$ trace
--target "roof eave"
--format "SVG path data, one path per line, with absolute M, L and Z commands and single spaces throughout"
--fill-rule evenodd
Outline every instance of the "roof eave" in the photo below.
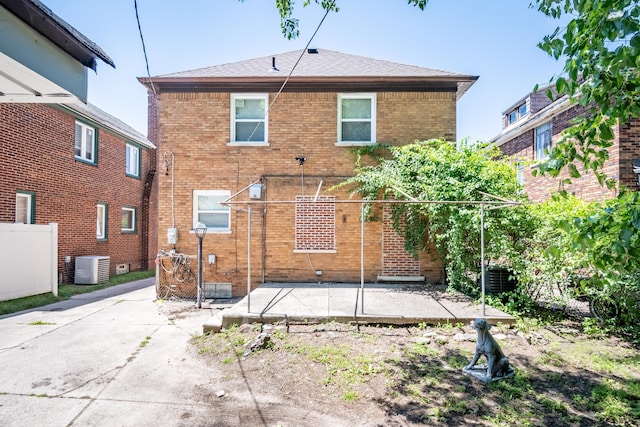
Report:
M 475 82 L 478 76 L 418 76 L 414 77 L 396 76 L 359 76 L 347 77 L 343 76 L 299 77 L 294 76 L 289 78 L 284 91 L 290 92 L 349 91 L 422 91 L 457 92 L 459 99 Z M 150 90 L 152 82 L 157 90 L 171 92 L 204 91 L 220 92 L 239 91 L 278 91 L 286 80 L 286 76 L 258 76 L 252 77 L 142 77 L 137 79 Z
M 56 15 L 47 7 L 38 0 L 0 0 L 0 4 L 17 16 L 30 26 L 40 33 L 85 66 L 95 71 L 97 66 L 97 59 L 100 59 L 115 69 L 114 61 L 96 44 Z

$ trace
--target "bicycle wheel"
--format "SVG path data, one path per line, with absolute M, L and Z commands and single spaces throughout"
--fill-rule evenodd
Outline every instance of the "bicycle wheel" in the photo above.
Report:
M 596 296 L 590 300 L 590 311 L 598 321 L 603 322 L 613 319 L 616 319 L 619 314 L 619 308 L 616 302 L 612 299 L 608 297 L 604 296 Z

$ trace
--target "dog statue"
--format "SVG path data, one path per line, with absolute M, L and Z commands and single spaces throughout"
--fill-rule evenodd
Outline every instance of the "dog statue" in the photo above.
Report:
M 481 381 L 491 381 L 512 376 L 515 371 L 510 365 L 509 361 L 502 351 L 499 345 L 489 332 L 491 326 L 484 318 L 478 318 L 470 324 L 477 332 L 477 340 L 475 354 L 472 360 L 463 370 L 472 374 L 474 373 L 474 367 L 481 356 L 485 356 L 487 360 L 487 366 L 484 378 L 476 375 Z

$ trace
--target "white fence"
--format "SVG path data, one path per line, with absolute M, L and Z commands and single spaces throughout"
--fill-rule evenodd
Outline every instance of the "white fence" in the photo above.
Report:
M 58 250 L 58 226 L 55 222 L 47 225 L 0 223 L 0 301 L 51 292 L 56 296 L 58 292 L 58 268 L 57 264 Z

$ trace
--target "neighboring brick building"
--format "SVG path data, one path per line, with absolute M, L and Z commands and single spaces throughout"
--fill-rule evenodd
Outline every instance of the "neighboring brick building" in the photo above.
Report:
M 0 0 L 0 18 L 3 36 L 0 40 L 0 119 L 0 222 L 41 224 L 58 223 L 58 269 L 60 282 L 66 283 L 73 280 L 74 264 L 76 256 L 97 255 L 110 256 L 110 275 L 117 271 L 147 269 L 155 258 L 157 240 L 154 227 L 149 228 L 149 222 L 156 222 L 155 202 L 152 186 L 156 163 L 154 146 L 146 137 L 112 116 L 87 103 L 87 68 L 95 69 L 98 58 L 112 67 L 114 63 L 102 50 L 37 0 Z
M 408 257 L 393 230 L 379 222 L 364 223 L 364 241 L 361 236 L 361 204 L 348 202 L 349 192 L 330 189 L 354 173 L 354 150 L 380 142 L 397 145 L 439 137 L 456 140 L 456 102 L 476 80 L 476 76 L 468 76 L 329 51 L 310 49 L 162 76 L 138 79 L 150 89 L 152 83 L 158 96 L 150 95 L 149 123 L 158 123 L 149 133 L 163 155 L 165 173 L 159 175 L 159 236 L 176 227 L 179 233 L 176 245 L 160 237 L 158 250 L 175 248 L 178 253 L 196 254 L 198 240 L 191 230 L 202 220 L 209 228 L 204 241 L 205 283 L 232 283 L 234 295 L 245 295 L 249 266 L 252 286 L 265 282 L 359 282 L 361 277 L 361 245 L 364 244 L 364 279 L 368 282 L 383 279 L 440 281 L 441 264 L 425 255 L 419 261 Z M 215 264 L 208 264 L 209 254 L 216 254 Z M 233 202 L 230 206 L 220 203 L 228 199 Z M 375 206 L 382 219 L 382 206 Z
M 93 255 L 110 256 L 111 275 L 115 273 L 117 264 L 125 264 L 125 268 L 133 270 L 146 269 L 153 264 L 154 254 L 149 265 L 148 243 L 149 235 L 143 219 L 149 215 L 149 203 L 144 199 L 145 186 L 149 186 L 155 170 L 154 147 L 144 136 L 91 105 L 77 104 L 64 105 L 0 103 L 0 164 L 4 165 L 0 183 L 0 222 L 18 222 L 43 224 L 58 222 L 58 242 L 59 270 L 63 284 L 72 280 L 73 264 L 76 256 Z M 79 132 L 92 136 L 78 144 Z M 71 264 L 65 262 L 65 256 L 70 256 Z
M 571 103 L 566 95 L 551 100 L 546 96 L 547 87 L 528 94 L 503 112 L 503 131 L 491 140 L 498 145 L 503 153 L 511 157 L 516 165 L 519 181 L 523 183 L 530 199 L 534 201 L 543 201 L 559 190 L 560 179 L 547 177 L 533 176 L 532 172 L 540 161 L 545 160 L 554 143 L 561 137 L 562 132 L 570 126 L 573 119 L 585 115 L 587 110 L 578 104 Z M 609 157 L 604 166 L 603 171 L 607 176 L 615 179 L 622 185 L 633 190 L 638 190 L 639 176 L 633 172 L 633 161 L 640 166 L 640 120 L 634 119 L 627 123 L 615 125 L 614 130 L 614 144 L 609 150 Z M 563 189 L 585 200 L 598 200 L 614 197 L 616 192 L 600 185 L 593 173 L 586 173 L 578 179 L 573 178 L 571 184 L 565 184 Z M 566 171 L 561 174 L 560 178 L 568 177 Z

